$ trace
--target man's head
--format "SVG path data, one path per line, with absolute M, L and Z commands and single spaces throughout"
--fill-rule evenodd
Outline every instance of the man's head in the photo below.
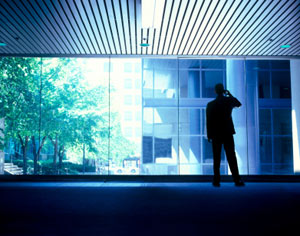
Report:
M 224 88 L 223 84 L 219 83 L 220 84 L 216 84 L 215 87 L 215 91 L 217 95 L 219 95 L 223 94 L 224 90 Z

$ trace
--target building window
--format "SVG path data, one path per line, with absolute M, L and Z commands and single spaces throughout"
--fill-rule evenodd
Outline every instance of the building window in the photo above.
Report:
M 125 111 L 124 114 L 124 120 L 127 121 L 132 121 L 133 120 L 133 116 L 131 111 Z
M 132 89 L 132 79 L 128 78 L 126 79 L 124 79 L 124 88 L 127 89 Z
M 132 95 L 125 95 L 124 98 L 124 105 L 132 105 L 133 103 L 132 99 L 133 101 L 133 99 Z
M 131 73 L 133 70 L 133 64 L 131 63 L 126 63 L 125 61 L 124 66 L 124 72 Z

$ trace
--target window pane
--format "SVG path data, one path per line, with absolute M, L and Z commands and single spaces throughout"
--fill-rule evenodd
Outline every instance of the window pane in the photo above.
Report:
M 218 83 L 223 83 L 223 72 L 221 71 L 202 71 L 202 97 L 212 98 L 217 96 L 216 95 L 214 89 L 215 85 Z
M 143 68 L 146 69 L 178 69 L 178 60 L 176 59 L 144 59 L 143 62 Z
M 271 65 L 272 69 L 282 69 L 289 70 L 290 68 L 290 61 L 288 60 L 271 60 Z
M 154 82 L 153 77 L 153 71 L 151 70 L 144 70 L 143 73 L 143 97 L 146 98 L 153 98 L 153 92 L 154 94 L 153 85 L 154 85 L 153 82 Z
M 163 137 L 161 138 L 168 137 L 178 135 L 178 109 L 176 108 L 155 108 L 154 111 L 154 133 L 155 137 Z
M 272 138 L 270 137 L 265 137 L 261 136 L 260 139 L 260 162 L 263 163 L 272 163 Z
M 293 162 L 292 140 L 292 138 L 290 137 L 275 137 L 274 140 L 274 159 L 275 163 L 290 164 L 294 163 Z
M 182 69 L 198 69 L 200 68 L 200 64 L 201 60 L 185 59 L 187 60 L 183 59 L 180 59 L 179 62 L 179 68 Z
M 274 135 L 290 135 L 292 134 L 291 119 L 291 110 L 289 109 L 273 109 L 273 129 Z
M 259 71 L 258 74 L 258 84 L 259 98 L 270 98 L 270 73 L 268 72 L 263 71 Z
M 184 137 L 180 137 L 179 142 L 180 146 L 179 148 L 180 152 L 179 156 L 180 160 L 180 174 L 200 174 L 202 173 L 202 169 L 200 164 L 201 162 L 201 137 L 196 137 L 182 136 Z
M 130 79 L 126 78 L 128 79 L 124 79 L 124 88 L 127 89 L 132 89 L 132 79 L 128 78 Z
M 201 116 L 200 118 L 201 112 L 200 114 L 200 109 L 195 109 L 189 108 L 191 109 L 180 109 L 179 113 L 179 133 L 180 135 L 185 134 L 194 135 L 198 135 L 200 134 Z
M 173 98 L 177 97 L 178 80 L 177 77 L 178 74 L 176 70 L 155 70 L 154 75 L 154 97 L 157 98 Z
M 223 69 L 225 64 L 225 60 L 202 60 L 202 69 Z
M 247 60 L 246 62 L 246 66 L 247 70 L 254 70 L 265 69 L 269 69 L 270 67 L 270 61 L 268 60 Z
M 276 72 L 272 72 L 272 98 L 291 98 L 291 89 L 290 72 L 288 71 L 278 71 Z
M 132 99 L 132 95 L 125 95 L 124 98 L 124 105 L 132 105 L 133 102 L 132 101 L 133 97 Z
M 262 135 L 270 135 L 271 133 L 271 110 L 269 109 L 260 109 L 259 112 L 259 133 Z
M 185 98 L 199 98 L 200 96 L 200 72 L 198 71 L 181 71 L 180 74 L 180 97 Z
M 148 136 L 153 134 L 153 113 L 154 115 L 153 110 L 155 109 L 151 108 L 144 108 L 143 113 L 143 134 L 144 136 Z

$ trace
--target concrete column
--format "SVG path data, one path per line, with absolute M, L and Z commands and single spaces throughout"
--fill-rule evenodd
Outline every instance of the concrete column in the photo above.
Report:
M 300 140 L 300 92 L 300 60 L 291 60 L 290 62 L 291 80 L 292 110 L 292 124 L 293 146 L 293 150 L 294 168 L 294 172 L 300 174 L 300 154 L 299 150 Z
M 2 145 L 4 145 L 4 141 L 1 139 L 4 139 L 4 118 L 1 118 L 0 121 L 0 143 L 1 141 L 0 148 L 0 175 L 3 175 L 4 173 L 4 163 L 5 157 L 4 152 L 4 148 L 2 148 Z
M 226 60 L 226 79 L 227 89 L 231 92 L 233 96 L 237 98 L 243 105 L 239 108 L 235 108 L 232 113 L 233 120 L 236 132 L 234 136 L 236 153 L 240 174 L 248 174 L 248 170 L 247 147 L 247 126 L 246 111 L 247 113 L 246 104 L 247 99 L 246 94 L 246 89 L 244 67 L 244 60 Z

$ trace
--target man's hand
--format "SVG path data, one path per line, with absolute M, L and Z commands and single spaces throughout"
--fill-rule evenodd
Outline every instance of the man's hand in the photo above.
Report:
M 224 90 L 224 94 L 229 97 L 232 97 L 231 93 L 227 90 Z

